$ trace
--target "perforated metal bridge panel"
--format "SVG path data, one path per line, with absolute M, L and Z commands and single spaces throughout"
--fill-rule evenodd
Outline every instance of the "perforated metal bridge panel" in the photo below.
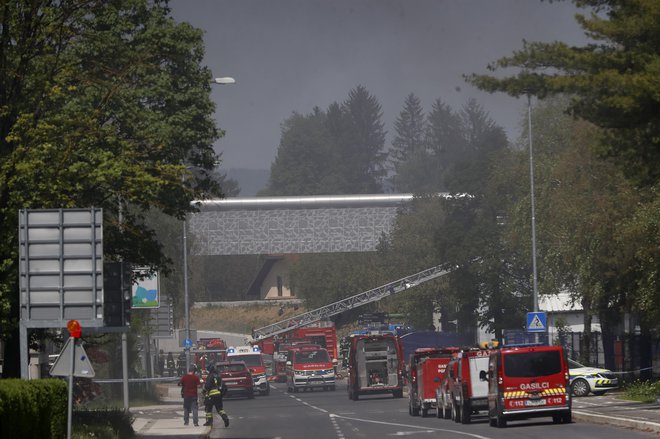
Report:
M 227 255 L 350 252 L 374 251 L 382 234 L 390 233 L 397 211 L 397 206 L 381 206 L 377 207 L 341 207 L 294 209 L 203 211 L 188 216 L 190 231 L 193 236 L 191 253 L 195 255 Z

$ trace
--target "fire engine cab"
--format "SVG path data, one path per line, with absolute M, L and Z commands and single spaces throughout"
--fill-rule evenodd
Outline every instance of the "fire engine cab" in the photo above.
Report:
M 562 346 L 524 345 L 508 345 L 491 351 L 489 357 L 488 372 L 480 371 L 480 380 L 488 380 L 488 414 L 490 425 L 501 428 L 506 427 L 507 421 L 535 417 L 551 416 L 554 423 L 568 423 L 572 421 L 568 362 Z

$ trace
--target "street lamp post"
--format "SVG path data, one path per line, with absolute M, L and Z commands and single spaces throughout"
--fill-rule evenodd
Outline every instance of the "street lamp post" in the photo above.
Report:
M 537 268 L 536 245 L 536 224 L 535 213 L 534 174 L 533 155 L 532 132 L 531 105 L 531 98 L 530 94 L 527 94 L 528 104 L 528 132 L 529 152 L 530 174 L 530 193 L 531 215 L 532 257 L 533 279 L 533 311 L 538 313 L 538 283 Z M 534 336 L 535 342 L 539 342 L 538 332 L 535 332 Z
M 183 221 L 183 232 L 182 236 L 183 246 L 183 273 L 184 287 L 185 329 L 186 341 L 191 340 L 190 325 L 189 291 L 188 273 L 187 254 L 187 214 Z M 211 84 L 228 85 L 237 83 L 233 77 L 219 77 L 212 79 Z M 186 373 L 190 371 L 190 347 L 184 345 L 186 362 Z
M 533 158 L 532 131 L 531 108 L 531 97 L 528 93 L 528 128 L 529 150 L 530 174 L 530 190 L 531 212 L 531 223 L 532 245 L 533 280 L 533 311 L 538 312 L 538 284 L 537 269 L 536 246 L 536 230 L 535 207 L 534 171 Z

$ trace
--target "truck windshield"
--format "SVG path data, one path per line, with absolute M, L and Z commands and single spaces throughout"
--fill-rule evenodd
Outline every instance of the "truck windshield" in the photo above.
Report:
M 510 353 L 503 355 L 504 359 L 504 374 L 509 377 L 533 377 L 546 376 L 560 373 L 562 370 L 560 351 L 546 351 L 544 352 L 534 352 Z
M 298 363 L 303 363 L 326 362 L 330 362 L 329 356 L 326 350 L 315 350 L 313 351 L 297 351 L 295 354 L 295 361 Z
M 243 361 L 248 367 L 252 366 L 253 367 L 258 367 L 263 366 L 262 360 L 260 354 L 252 354 L 248 355 L 233 355 L 228 357 L 230 361 Z
M 245 365 L 241 364 L 226 364 L 224 365 L 217 366 L 220 373 L 227 372 L 246 372 Z

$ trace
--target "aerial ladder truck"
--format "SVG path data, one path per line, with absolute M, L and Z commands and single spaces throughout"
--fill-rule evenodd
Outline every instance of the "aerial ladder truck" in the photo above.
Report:
M 253 330 L 252 338 L 257 342 L 303 327 L 307 326 L 330 317 L 404 291 L 426 282 L 450 273 L 456 268 L 449 268 L 445 265 L 439 265 L 381 286 L 335 302 L 305 313 Z

